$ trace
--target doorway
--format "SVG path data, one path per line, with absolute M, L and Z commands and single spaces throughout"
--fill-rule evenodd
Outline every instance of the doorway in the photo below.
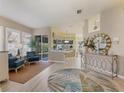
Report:
M 40 55 L 41 57 L 41 61 L 44 62 L 48 62 L 48 35 L 37 35 L 39 36 L 35 36 L 35 37 L 37 44 L 37 51 Z
M 48 35 L 42 35 L 41 38 L 42 38 L 41 47 L 41 60 L 45 62 L 49 61 L 48 60 Z

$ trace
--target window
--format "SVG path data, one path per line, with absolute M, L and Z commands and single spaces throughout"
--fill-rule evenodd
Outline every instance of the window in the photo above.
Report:
M 17 54 L 18 46 L 20 43 L 20 32 L 14 29 L 8 28 L 6 28 L 6 35 L 7 41 L 6 46 L 8 47 L 6 47 L 10 54 L 11 52 L 14 56 L 15 55 Z
M 31 40 L 32 35 L 31 34 L 22 32 L 22 43 L 23 47 L 22 50 L 22 55 L 26 55 L 27 50 L 28 51 L 31 51 L 31 47 L 30 49 L 29 44 Z
M 30 49 L 29 45 L 32 35 L 31 34 L 19 31 L 14 29 L 8 28 L 6 28 L 6 48 L 9 52 L 10 53 L 14 55 L 15 57 L 17 54 L 17 52 L 19 48 L 22 56 L 26 55 L 27 50 L 28 51 L 31 51 L 31 47 Z

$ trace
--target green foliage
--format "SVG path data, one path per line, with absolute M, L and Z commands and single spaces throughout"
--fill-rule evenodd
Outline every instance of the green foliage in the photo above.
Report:
M 31 40 L 29 44 L 28 43 L 29 47 L 33 50 L 31 51 L 35 51 L 37 46 L 36 47 L 37 43 L 36 40 L 33 38 L 31 38 Z
M 36 40 L 34 39 L 36 38 L 31 38 L 31 40 L 29 44 L 28 43 L 29 47 L 33 50 L 31 51 L 35 51 L 36 53 L 40 53 L 41 51 L 44 52 L 48 52 L 48 43 L 45 43 L 41 45 L 41 43 L 40 43 Z
M 41 47 L 42 52 L 48 52 L 48 43 L 44 43 Z

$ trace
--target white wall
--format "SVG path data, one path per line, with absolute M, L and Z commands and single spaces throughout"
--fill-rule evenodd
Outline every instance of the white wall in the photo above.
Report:
M 102 12 L 101 17 L 101 31 L 106 33 L 110 35 L 112 39 L 116 37 L 117 37 L 121 40 L 119 40 L 119 44 L 114 44 L 113 42 L 112 49 L 113 53 L 118 55 L 120 56 L 120 60 L 119 69 L 120 67 L 119 71 L 120 69 L 119 74 L 120 74 L 124 76 L 124 10 L 122 10 L 123 6 L 122 8 L 120 7 L 116 8 L 115 8 Z

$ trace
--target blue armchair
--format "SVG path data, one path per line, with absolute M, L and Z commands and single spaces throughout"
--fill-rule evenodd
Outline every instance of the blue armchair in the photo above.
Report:
M 24 66 L 24 60 L 18 59 L 15 57 L 11 55 L 13 54 L 9 54 L 8 56 L 9 60 L 8 58 L 9 64 L 9 70 L 15 70 L 17 73 L 17 70 L 23 66 Z
M 27 61 L 30 63 L 34 63 L 40 60 L 40 56 L 38 55 L 33 51 L 34 52 L 27 52 Z

